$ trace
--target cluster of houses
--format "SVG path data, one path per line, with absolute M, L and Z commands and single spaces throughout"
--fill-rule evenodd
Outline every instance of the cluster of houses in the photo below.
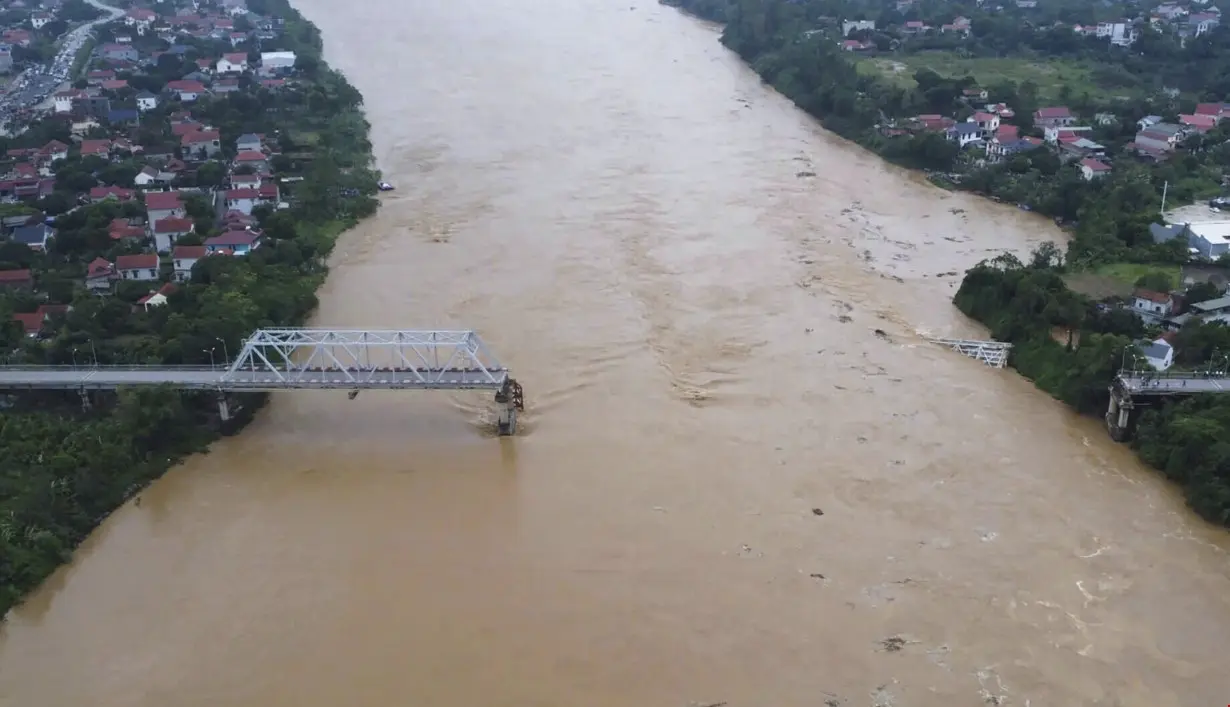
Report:
M 978 103 L 989 98 L 985 89 L 966 89 L 964 99 L 976 109 L 962 123 L 950 117 L 937 114 L 920 114 L 900 125 L 882 126 L 881 131 L 888 136 L 925 132 L 940 133 L 963 149 L 981 153 L 987 162 L 997 163 L 1023 152 L 1046 147 L 1053 149 L 1064 162 L 1076 162 L 1086 180 L 1098 179 L 1112 170 L 1106 159 L 1106 148 L 1088 137 L 1093 128 L 1076 125 L 1077 119 L 1068 108 L 1063 106 L 1042 107 L 1033 114 L 1034 126 L 1043 131 L 1043 138 L 1021 135 L 1019 127 L 1007 121 L 1015 118 L 1015 110 L 1003 103 Z
M 1127 305 L 1129 310 L 1135 314 L 1147 325 L 1162 328 L 1162 333 L 1155 339 L 1135 342 L 1149 367 L 1162 372 L 1174 364 L 1174 343 L 1178 330 L 1191 321 L 1230 323 L 1230 295 L 1200 302 L 1186 303 L 1182 294 L 1175 292 L 1160 292 L 1137 287 Z
M 192 74 L 169 82 L 159 94 L 133 91 L 125 80 L 157 60 L 162 52 L 137 52 L 130 38 L 120 33 L 118 42 L 98 47 L 84 88 L 58 93 L 44 120 L 62 121 L 71 129 L 72 145 L 55 140 L 36 148 L 10 150 L 0 168 L 0 203 L 33 203 L 55 192 L 57 164 L 75 154 L 115 162 L 134 158 L 144 165 L 130 185 L 100 185 L 76 196 L 75 209 L 107 201 L 141 203 L 143 217 L 114 219 L 107 230 L 111 240 L 132 253 L 109 260 L 100 256 L 87 264 L 82 285 L 97 296 L 111 295 L 120 281 L 149 282 L 149 293 L 135 305 L 146 310 L 166 304 L 177 283 L 189 281 L 196 263 L 209 257 L 241 257 L 261 247 L 264 238 L 253 212 L 259 207 L 285 208 L 272 164 L 278 145 L 261 134 L 246 134 L 224 147 L 219 130 L 193 116 L 192 104 L 203 97 L 238 90 L 278 89 L 294 81 L 295 54 L 287 52 L 250 53 L 243 48 L 198 61 Z M 165 37 L 173 52 L 177 35 L 229 40 L 236 47 L 245 46 L 252 33 L 234 34 L 234 18 L 244 15 L 257 32 L 273 32 L 274 20 L 250 16 L 238 0 L 224 0 L 216 11 L 165 16 L 147 8 L 131 8 L 116 25 L 140 35 Z M 55 220 L 35 215 L 0 218 L 0 239 L 38 251 L 54 250 Z M 210 160 L 224 162 L 227 175 L 221 188 L 181 187 L 182 179 Z M 46 305 L 36 312 L 14 315 L 28 336 L 39 337 L 51 317 L 64 311 L 59 305 Z M 137 120 L 170 121 L 164 133 L 174 137 L 174 145 L 139 145 Z M 23 269 L 0 271 L 0 289 L 37 291 L 38 273 Z M 214 231 L 199 234 L 187 207 L 192 198 L 202 199 L 213 210 Z M 167 103 L 172 104 L 147 119 L 145 115 Z M 191 234 L 190 245 L 178 242 Z
M 986 90 L 971 88 L 964 91 L 963 100 L 975 111 L 961 122 L 951 117 L 937 114 L 918 115 L 900 125 L 892 124 L 880 127 L 887 137 L 927 131 L 940 133 L 963 149 L 983 154 L 987 162 L 996 163 L 1019 153 L 1044 147 L 1054 150 L 1063 162 L 1077 164 L 1086 180 L 1096 179 L 1111 173 L 1113 163 L 1105 146 L 1092 139 L 1093 127 L 1079 124 L 1078 119 L 1067 106 L 1043 106 L 1033 114 L 1033 125 L 1044 134 L 1042 138 L 1021 135 L 1018 126 L 1009 123 L 1015 116 L 1014 110 L 1002 103 L 981 103 L 989 98 Z M 1159 116 L 1146 116 L 1138 121 L 1135 139 L 1126 147 L 1127 151 L 1147 160 L 1159 162 L 1169 159 L 1188 137 L 1208 132 L 1230 116 L 1230 103 L 1199 103 L 1193 114 L 1179 116 L 1179 123 L 1167 123 Z M 1100 125 L 1115 124 L 1119 119 L 1112 113 L 1098 113 L 1092 121 Z
M 1154 8 L 1147 17 L 1132 19 L 1121 18 L 1087 25 L 1058 23 L 1046 29 L 1069 29 L 1078 36 L 1097 38 L 1117 47 L 1131 47 L 1147 31 L 1173 33 L 1182 41 L 1205 34 L 1220 25 L 1221 11 L 1207 0 L 1185 0 L 1180 2 L 1168 2 Z M 903 37 L 937 33 L 968 37 L 971 30 L 971 21 L 963 16 L 956 16 L 952 20 L 937 27 L 920 20 L 908 20 L 898 27 L 883 28 Z M 844 50 L 858 52 L 874 50 L 875 44 L 850 37 L 852 32 L 880 30 L 872 20 L 846 20 L 841 23 L 841 38 L 838 43 Z M 915 0 L 897 0 L 897 11 L 907 12 L 917 4 Z M 1015 7 L 1026 9 L 1037 7 L 1037 0 L 1016 0 Z M 977 0 L 978 8 L 989 11 L 1003 10 L 1003 5 L 987 6 L 985 0 Z

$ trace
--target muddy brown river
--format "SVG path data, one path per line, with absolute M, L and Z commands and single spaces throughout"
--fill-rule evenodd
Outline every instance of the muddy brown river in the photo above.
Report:
M 987 255 L 1061 237 L 1045 222 L 1010 208 L 938 190 L 825 133 L 719 46 L 715 29 L 646 0 L 301 0 L 302 10 L 324 30 L 328 57 L 365 93 L 380 165 L 396 186 L 378 216 L 342 238 L 317 320 L 318 325 L 476 328 L 525 386 L 529 405 L 520 437 L 496 439 L 488 395 L 443 393 L 281 394 L 247 431 L 175 469 L 103 524 L 76 556 L 0 628 L 0 705 L 7 707 L 428 707 L 623 707 L 883 705 L 1202 706 L 1230 703 L 1230 542 L 1189 514 L 1178 497 L 1091 420 L 1078 419 L 1018 377 L 927 344 L 926 335 L 978 335 L 949 305 L 959 271 Z

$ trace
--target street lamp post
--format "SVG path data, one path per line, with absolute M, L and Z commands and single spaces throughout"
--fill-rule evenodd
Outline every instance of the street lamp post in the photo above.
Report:
M 202 349 L 203 352 L 207 352 L 209 355 L 211 363 L 211 369 L 215 368 L 214 352 L 214 348 L 212 347 L 209 349 Z
M 71 354 L 74 368 L 78 366 L 75 356 L 78 350 L 74 347 Z
M 96 369 L 98 366 L 98 361 L 95 346 L 93 341 L 91 338 L 90 344 L 93 362 Z
M 229 365 L 230 361 L 229 354 L 225 340 L 220 337 L 219 336 L 216 340 L 222 344 L 224 351 L 224 357 L 225 365 Z

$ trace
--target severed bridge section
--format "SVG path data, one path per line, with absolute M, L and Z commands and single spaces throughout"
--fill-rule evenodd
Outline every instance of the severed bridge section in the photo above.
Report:
M 951 349 L 994 368 L 1002 368 L 1006 366 L 1012 345 L 1008 343 L 993 341 L 938 338 L 931 338 L 931 342 Z
M 352 397 L 362 390 L 492 390 L 500 407 L 499 424 L 501 434 L 514 434 L 517 411 L 524 409 L 521 388 L 473 330 L 353 330 L 286 328 L 258 330 L 245 340 L 236 357 L 220 366 L 0 366 L 0 389 L 59 389 L 84 391 L 136 386 L 170 386 L 186 389 L 231 392 L 270 392 L 304 389 L 334 389 L 350 391 Z M 228 415 L 225 397 L 220 398 L 220 411 L 225 419 Z

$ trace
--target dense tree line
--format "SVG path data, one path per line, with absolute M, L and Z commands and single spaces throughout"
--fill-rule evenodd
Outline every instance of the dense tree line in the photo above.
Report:
M 11 244 L 0 246 L 0 265 L 33 269 L 38 295 L 11 293 L 0 297 L 0 346 L 6 362 L 81 365 L 89 363 L 210 364 L 238 351 L 243 337 L 256 328 L 301 324 L 317 306 L 315 291 L 326 274 L 326 259 L 339 233 L 376 209 L 376 182 L 360 94 L 322 61 L 319 32 L 283 0 L 250 0 L 249 6 L 285 19 L 283 36 L 264 43 L 265 50 L 290 49 L 298 53 L 299 81 L 281 92 L 251 91 L 206 100 L 192 110 L 221 130 L 229 155 L 234 137 L 249 131 L 276 136 L 284 156 L 274 165 L 303 179 L 282 191 L 292 208 L 256 210 L 267 242 L 245 257 L 211 257 L 198 261 L 191 280 L 172 293 L 168 305 L 145 310 L 132 304 L 149 290 L 149 283 L 124 282 L 113 297 L 97 297 L 83 290 L 85 265 L 96 256 L 113 257 L 139 249 L 108 237 L 111 219 L 141 214 L 140 204 L 109 202 L 77 208 L 71 196 L 96 184 L 130 185 L 139 163 L 132 159 L 114 163 L 74 156 L 58 165 L 57 235 L 46 254 Z M 62 562 L 101 519 L 181 458 L 247 421 L 265 399 L 258 395 L 241 396 L 241 414 L 226 427 L 217 419 L 213 396 L 169 390 L 134 390 L 96 397 L 91 411 L 83 412 L 78 394 L 24 394 L 0 399 L 7 408 L 0 418 L 0 617 Z M 48 303 L 72 305 L 69 311 L 53 316 L 47 339 L 28 339 L 10 317 Z M 38 146 L 53 138 L 71 144 L 60 123 L 45 121 L 0 147 Z M 201 232 L 180 242 L 188 245 L 212 232 L 212 208 L 192 197 L 186 206 Z M 163 138 L 169 106 L 142 122 L 152 144 Z M 219 183 L 225 172 L 222 164 L 204 163 L 195 174 L 196 183 Z M 167 66 L 166 81 L 180 68 Z

